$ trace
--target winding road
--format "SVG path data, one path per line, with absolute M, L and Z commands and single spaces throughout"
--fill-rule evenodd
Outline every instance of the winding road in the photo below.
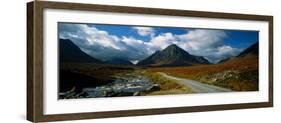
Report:
M 206 84 L 192 80 L 183 78 L 180 78 L 168 75 L 166 73 L 160 72 L 159 72 L 162 76 L 168 78 L 177 80 L 181 82 L 185 85 L 191 88 L 191 89 L 193 93 L 205 93 L 222 92 L 231 92 L 232 90 L 220 87 L 219 87 L 212 85 Z

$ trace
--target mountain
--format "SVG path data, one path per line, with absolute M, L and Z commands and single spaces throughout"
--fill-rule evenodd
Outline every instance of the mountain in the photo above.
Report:
M 219 63 L 223 63 L 230 62 L 239 61 L 243 59 L 251 59 L 255 60 L 258 59 L 259 50 L 258 46 L 258 42 L 256 42 L 256 43 L 247 48 L 239 54 L 237 56 L 224 59 L 218 62 Z
M 156 51 L 156 52 L 145 59 L 139 62 L 137 65 L 144 66 L 189 66 L 197 64 L 210 64 L 208 60 L 201 56 L 197 56 L 189 54 L 189 53 L 182 49 L 177 46 L 178 45 L 173 44 L 160 51 Z
M 248 48 L 246 49 L 237 56 L 238 57 L 246 57 L 251 55 L 258 56 L 259 50 L 258 46 L 258 42 L 252 45 Z
M 216 63 L 223 63 L 235 57 L 230 57 L 228 58 L 223 59 Z
M 105 61 L 105 63 L 109 64 L 122 65 L 133 65 L 135 64 L 131 64 L 133 63 L 129 61 L 121 58 L 118 58 L 114 59 Z
M 92 57 L 84 52 L 76 45 L 70 40 L 68 39 L 59 39 L 59 54 L 60 62 L 71 62 L 88 63 L 102 63 L 101 61 L 93 57 Z

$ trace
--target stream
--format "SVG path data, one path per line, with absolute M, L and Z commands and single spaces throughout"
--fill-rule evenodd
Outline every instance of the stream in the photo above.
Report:
M 160 86 L 157 84 L 152 83 L 149 79 L 143 76 L 135 74 L 125 74 L 127 75 L 117 76 L 115 81 L 106 85 L 100 86 L 93 88 L 84 88 L 81 90 L 83 91 L 78 93 L 73 90 L 59 95 L 61 97 L 64 99 L 75 98 L 89 98 L 108 97 L 112 97 L 131 96 L 140 96 L 141 92 L 150 92 L 160 90 Z

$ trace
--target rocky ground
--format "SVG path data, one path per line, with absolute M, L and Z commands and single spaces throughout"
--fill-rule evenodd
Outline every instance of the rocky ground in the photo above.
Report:
M 60 99 L 64 99 L 83 98 L 88 98 L 107 97 L 111 97 L 130 96 L 138 96 L 143 92 L 150 92 L 160 90 L 160 88 L 158 84 L 151 83 L 149 79 L 143 76 L 131 74 L 125 74 L 127 75 L 117 76 L 116 75 L 116 80 L 112 83 L 110 83 L 106 85 L 100 86 L 93 88 L 85 88 L 80 92 L 75 91 L 75 88 L 67 92 L 59 94 L 60 98 Z

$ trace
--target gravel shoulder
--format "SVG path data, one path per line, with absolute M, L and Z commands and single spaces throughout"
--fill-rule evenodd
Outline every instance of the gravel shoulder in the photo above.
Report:
M 216 86 L 202 83 L 197 81 L 192 80 L 183 78 L 180 78 L 168 75 L 166 73 L 160 72 L 159 72 L 161 75 L 167 78 L 173 79 L 177 80 L 181 82 L 187 86 L 191 88 L 193 93 L 207 93 L 224 92 L 231 92 L 232 90 Z

